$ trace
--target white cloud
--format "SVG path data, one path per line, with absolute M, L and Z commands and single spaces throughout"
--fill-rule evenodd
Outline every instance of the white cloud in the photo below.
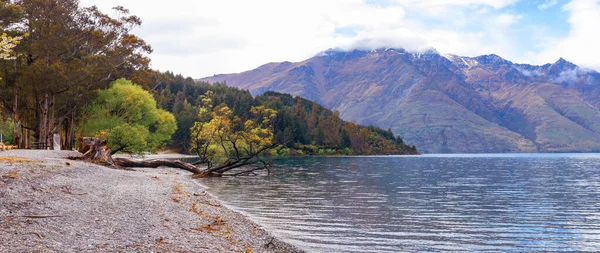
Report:
M 598 24 L 600 24 L 600 1 L 596 0 L 573 0 L 562 8 L 569 13 L 569 17 L 568 22 L 570 26 L 570 31 L 566 37 L 559 38 L 555 38 L 550 42 L 546 44 L 540 52 L 533 53 L 529 54 L 535 58 L 531 59 L 534 63 L 541 64 L 548 62 L 553 62 L 562 57 L 584 67 L 600 70 L 600 61 L 598 57 L 600 56 L 600 33 L 598 33 Z
M 172 0 L 167 3 L 163 2 L 138 0 L 81 0 L 82 6 L 97 5 L 105 12 L 111 14 L 110 7 L 120 5 L 130 9 L 132 14 L 140 16 L 145 23 L 134 32 L 142 37 L 153 47 L 152 66 L 163 71 L 168 70 L 194 77 L 210 76 L 214 74 L 246 71 L 268 62 L 287 61 L 301 61 L 329 48 L 350 48 L 401 47 L 416 51 L 432 47 L 441 52 L 470 56 L 494 53 L 510 59 L 524 58 L 514 48 L 520 46 L 514 37 L 514 31 L 524 16 L 507 11 L 519 0 L 441 0 L 431 1 L 409 0 L 315 0 L 292 1 L 270 0 L 232 0 L 204 1 Z M 530 61 L 543 59 L 536 51 L 529 52 Z M 557 43 L 548 42 L 537 47 L 546 49 Z M 574 18 L 570 21 L 573 26 L 582 22 Z M 584 31 L 572 32 L 581 38 Z M 566 53 L 563 58 L 577 60 Z M 556 59 L 554 55 L 565 51 L 547 53 Z
M 550 8 L 558 4 L 558 0 L 547 0 L 543 3 L 538 5 L 538 9 L 543 10 Z
M 468 8 L 472 9 L 476 7 L 486 6 L 495 9 L 501 9 L 514 3 L 519 0 L 437 0 L 433 1 L 411 0 L 394 0 L 394 2 L 401 5 L 406 7 L 415 8 L 425 12 L 431 15 L 442 15 L 447 14 L 451 12 L 457 8 Z
M 343 50 L 358 49 L 367 49 L 365 50 L 391 47 L 396 48 L 404 48 L 410 51 L 420 52 L 431 48 L 430 44 L 419 35 L 405 28 L 398 28 L 384 31 L 373 31 L 361 32 L 357 36 L 338 45 L 339 48 Z
M 149 42 L 155 50 L 152 56 L 153 67 L 163 70 L 171 70 L 195 77 L 205 76 L 218 73 L 244 71 L 272 61 L 301 61 L 325 49 L 349 44 L 351 40 L 360 39 L 371 33 L 377 34 L 403 24 L 404 8 L 397 6 L 382 8 L 370 5 L 361 0 L 339 0 L 321 1 L 317 0 L 295 1 L 264 0 L 246 1 L 227 0 L 215 1 L 200 1 L 172 0 L 167 4 L 149 1 L 133 0 L 123 3 L 117 0 L 83 0 L 81 4 L 85 6 L 96 4 L 105 12 L 111 14 L 110 7 L 121 4 L 130 9 L 132 14 L 140 16 L 145 23 L 134 32 Z M 358 27 L 357 38 L 346 37 L 335 33 L 337 27 Z

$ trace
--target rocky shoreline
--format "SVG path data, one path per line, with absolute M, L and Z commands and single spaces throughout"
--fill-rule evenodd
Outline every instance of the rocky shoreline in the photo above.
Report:
M 65 159 L 70 156 L 79 156 L 78 152 L 66 151 L 11 150 L 0 152 L 0 252 L 302 252 L 295 247 L 279 240 L 241 214 L 225 207 L 200 184 L 190 178 L 190 172 L 167 168 L 154 169 L 138 168 L 133 171 L 117 170 L 85 162 Z

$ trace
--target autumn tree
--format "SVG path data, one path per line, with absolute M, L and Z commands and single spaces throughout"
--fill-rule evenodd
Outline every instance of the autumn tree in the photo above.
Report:
M 230 170 L 244 166 L 261 163 L 263 168 L 268 169 L 269 164 L 259 157 L 263 152 L 275 146 L 273 139 L 272 121 L 278 115 L 275 110 L 266 108 L 263 106 L 252 107 L 250 111 L 251 115 L 247 119 L 243 119 L 233 114 L 232 110 L 228 106 L 224 104 L 213 106 L 213 93 L 209 91 L 205 95 L 201 96 L 202 106 L 199 110 L 198 116 L 199 120 L 191 129 L 192 137 L 192 147 L 201 160 L 208 165 L 202 174 L 207 176 L 214 174 L 219 175 Z
M 2 33 L 1 35 L 0 33 L 0 60 L 12 60 L 16 59 L 16 55 L 12 52 L 14 52 L 13 48 L 17 46 L 23 37 L 21 36 L 12 37 L 7 35 L 6 33 Z
M 176 130 L 176 121 L 172 114 L 156 107 L 156 103 L 151 94 L 132 82 L 124 79 L 119 79 L 112 83 L 110 88 L 98 91 L 96 99 L 88 106 L 84 108 L 79 128 L 80 136 L 95 136 L 106 141 L 111 150 L 111 155 L 117 152 L 138 153 L 154 150 L 167 141 Z

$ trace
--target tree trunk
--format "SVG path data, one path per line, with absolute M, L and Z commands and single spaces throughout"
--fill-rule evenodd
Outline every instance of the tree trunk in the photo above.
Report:
M 44 140 L 47 144 L 48 147 L 53 147 L 49 149 L 53 149 L 54 145 L 54 141 L 55 125 L 55 105 L 54 107 L 55 100 L 55 96 L 56 95 L 52 94 L 52 98 L 48 108 L 50 112 L 47 112 L 48 122 L 47 120 L 46 133 L 46 137 Z
M 192 164 L 179 161 L 176 161 L 161 159 L 145 161 L 139 161 L 123 158 L 113 158 L 114 162 L 118 165 L 124 167 L 142 167 L 155 168 L 163 166 L 182 169 L 191 172 L 195 174 L 200 174 L 204 171 L 200 169 Z
M 13 145 L 17 145 L 20 148 L 24 148 L 24 147 L 21 142 L 21 132 L 19 128 L 18 113 L 17 115 L 18 107 L 18 89 L 15 84 L 13 85 L 15 85 L 13 89 L 13 100 L 11 117 L 13 124 L 13 130 L 14 134 Z
M 47 93 L 42 96 L 41 102 L 40 100 L 36 101 L 37 103 L 37 117 L 38 121 L 37 134 L 38 139 L 36 140 L 39 142 L 46 142 L 48 145 L 47 141 L 48 135 L 48 112 L 49 108 L 48 99 L 48 95 Z
M 162 166 L 182 169 L 194 173 L 193 178 L 219 177 L 224 175 L 222 174 L 233 169 L 256 163 L 257 159 L 253 157 L 249 158 L 243 158 L 239 160 L 227 163 L 213 168 L 201 169 L 193 164 L 174 160 L 169 160 L 161 159 L 145 161 L 140 161 L 124 158 L 112 158 L 111 154 L 111 150 L 106 142 L 99 139 L 100 138 L 86 137 L 80 137 L 79 141 L 81 144 L 79 152 L 83 153 L 84 158 L 89 159 L 95 162 L 105 163 L 117 168 L 128 168 L 135 167 L 156 168 Z M 247 169 L 248 170 L 233 174 L 231 176 L 243 175 L 260 169 L 265 169 L 269 170 L 268 163 L 258 160 L 264 164 L 263 167 Z
M 61 149 L 64 150 L 70 150 L 74 147 L 72 145 L 74 138 L 73 128 L 75 115 L 75 110 L 72 110 L 69 117 L 62 122 L 58 127 L 61 137 Z
M 68 134 L 66 138 L 65 137 L 66 141 L 65 149 L 70 150 L 73 148 L 75 138 L 74 127 L 75 121 L 76 109 L 72 111 L 71 118 L 69 125 L 69 129 Z
M 84 157 L 96 162 L 104 162 L 109 164 L 115 166 L 115 163 L 111 155 L 110 156 L 111 151 L 106 141 L 102 141 L 102 140 L 98 138 L 88 137 L 81 137 L 79 140 L 81 145 L 79 151 L 79 152 L 83 153 Z
M 23 136 L 24 136 L 23 140 L 24 142 L 23 146 L 25 149 L 29 149 L 31 148 L 30 135 L 29 130 L 22 127 L 23 131 Z

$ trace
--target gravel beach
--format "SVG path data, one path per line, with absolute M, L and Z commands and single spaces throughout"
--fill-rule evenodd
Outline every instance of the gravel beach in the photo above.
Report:
M 118 170 L 81 161 L 67 160 L 68 156 L 80 156 L 77 151 L 12 150 L 0 152 L 0 252 L 302 252 L 296 248 L 271 236 L 259 226 L 240 214 L 225 207 L 200 184 L 190 177 L 191 173 L 177 169 L 163 168 L 155 169 L 137 168 L 133 171 Z

